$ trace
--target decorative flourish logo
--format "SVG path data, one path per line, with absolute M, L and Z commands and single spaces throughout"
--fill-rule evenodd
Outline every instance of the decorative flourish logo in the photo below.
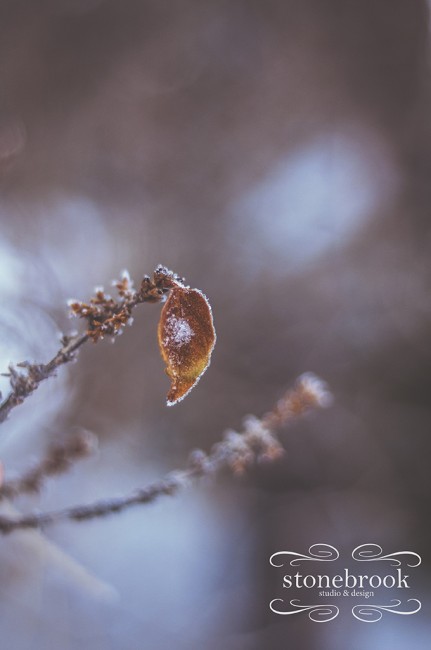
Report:
M 337 617 L 339 613 L 339 608 L 334 605 L 308 605 L 294 604 L 299 602 L 299 600 L 293 598 L 290 602 L 290 606 L 297 608 L 290 611 L 281 611 L 277 610 L 274 604 L 275 602 L 279 601 L 283 603 L 283 599 L 273 599 L 270 604 L 270 608 L 274 613 L 282 615 L 290 615 L 302 612 L 308 612 L 308 617 L 315 622 L 327 622 Z
M 382 617 L 384 612 L 388 612 L 400 615 L 411 615 L 417 613 L 421 608 L 421 604 L 419 600 L 415 599 L 408 599 L 407 603 L 412 602 L 417 603 L 417 607 L 411 611 L 402 611 L 395 609 L 401 605 L 401 601 L 397 599 L 390 600 L 393 605 L 376 605 L 372 604 L 366 605 L 357 605 L 352 608 L 352 613 L 354 617 L 363 622 L 378 622 Z
M 416 558 L 416 562 L 412 564 L 407 562 L 407 566 L 412 567 L 418 567 L 421 563 L 421 558 L 417 553 L 410 551 L 401 551 L 394 553 L 383 555 L 383 548 L 377 544 L 364 544 L 355 548 L 352 552 L 352 558 L 357 561 L 367 562 L 374 561 L 390 561 L 392 566 L 401 566 L 402 562 L 397 556 L 411 556 Z
M 284 563 L 276 564 L 274 559 L 283 556 L 294 556 L 294 558 L 290 560 L 290 566 L 299 566 L 302 561 L 318 561 L 323 562 L 334 561 L 339 558 L 339 551 L 334 547 L 327 544 L 315 544 L 310 546 L 308 551 L 309 555 L 307 555 L 291 551 L 281 551 L 273 554 L 270 559 L 270 563 L 275 567 L 282 567 Z
M 384 562 L 392 571 L 384 575 L 379 572 L 379 565 L 375 565 L 378 572 L 372 575 L 355 574 L 345 567 L 335 575 L 321 574 L 303 574 L 299 572 L 284 575 L 282 587 L 288 589 L 318 589 L 317 597 L 321 598 L 336 597 L 369 598 L 375 595 L 374 589 L 410 589 L 410 574 L 402 573 L 402 565 L 413 569 L 421 564 L 421 558 L 417 553 L 407 550 L 384 554 L 382 547 L 377 544 L 368 543 L 357 546 L 351 553 L 352 559 L 357 562 Z M 314 622 L 327 622 L 336 618 L 341 610 L 338 606 L 327 602 L 315 604 L 302 603 L 298 598 L 289 599 L 286 605 L 283 598 L 274 598 L 269 605 L 271 611 L 275 614 L 286 616 L 301 613 L 307 613 L 309 619 Z M 272 567 L 281 568 L 285 566 L 298 567 L 307 562 L 324 563 L 334 562 L 339 559 L 340 553 L 334 546 L 327 544 L 314 544 L 309 547 L 308 554 L 294 551 L 279 551 L 272 554 L 269 561 Z M 398 599 L 391 599 L 388 604 L 378 604 L 370 603 L 353 605 L 350 609 L 353 616 L 358 620 L 365 622 L 378 622 L 387 613 L 402 615 L 413 615 L 421 609 L 421 602 L 414 598 L 408 598 L 405 606 L 401 606 L 402 601 Z

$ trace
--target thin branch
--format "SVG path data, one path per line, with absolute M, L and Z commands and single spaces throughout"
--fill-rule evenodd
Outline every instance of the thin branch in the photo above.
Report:
M 89 340 L 88 333 L 74 336 L 64 336 L 62 339 L 62 346 L 53 358 L 47 364 L 31 364 L 27 362 L 17 363 L 17 367 L 25 369 L 25 372 L 20 372 L 12 365 L 9 366 L 9 372 L 10 382 L 12 390 L 0 405 L 0 423 L 6 420 L 13 409 L 17 406 L 23 403 L 25 399 L 31 395 L 41 382 L 53 375 L 60 366 L 69 362 L 75 358 L 77 350 L 85 343 Z
M 4 374 L 10 378 L 11 392 L 0 404 L 0 423 L 6 420 L 12 410 L 19 405 L 35 391 L 41 382 L 54 375 L 59 367 L 75 359 L 78 349 L 90 340 L 96 342 L 107 336 L 114 337 L 120 334 L 124 326 L 132 323 L 132 311 L 139 304 L 148 302 L 155 303 L 163 301 L 166 293 L 172 288 L 173 284 L 181 278 L 162 266 L 158 266 L 154 272 L 152 280 L 148 275 L 144 277 L 138 290 L 134 290 L 132 282 L 127 272 L 123 273 L 122 279 L 113 283 L 119 294 L 119 300 L 114 300 L 101 289 L 96 290 L 96 295 L 87 303 L 71 300 L 69 304 L 73 314 L 87 321 L 87 333 L 70 336 L 63 336 L 61 347 L 53 358 L 45 364 L 24 362 L 9 366 L 9 372 Z
M 202 450 L 195 450 L 191 455 L 187 469 L 171 472 L 162 479 L 122 497 L 104 500 L 87 505 L 83 505 L 45 513 L 38 513 L 16 518 L 0 516 L 0 532 L 9 533 L 18 529 L 38 528 L 64 520 L 82 521 L 120 512 L 136 505 L 149 503 L 164 495 L 172 495 L 191 484 L 200 477 L 218 474 L 224 469 L 236 474 L 241 474 L 257 462 L 267 462 L 274 461 L 282 456 L 284 450 L 274 431 L 313 408 L 328 406 L 331 398 L 324 383 L 313 375 L 307 374 L 299 378 L 294 388 L 287 392 L 272 410 L 260 419 L 250 416 L 244 420 L 243 432 L 227 431 L 221 441 L 215 444 L 207 456 Z
M 36 493 L 40 491 L 46 478 L 64 473 L 69 470 L 74 463 L 89 456 L 95 449 L 97 445 L 97 441 L 94 435 L 84 429 L 63 443 L 56 443 L 51 445 L 48 450 L 45 457 L 33 467 L 25 472 L 21 477 L 3 482 L 0 486 L 0 499 L 12 499 L 24 493 Z

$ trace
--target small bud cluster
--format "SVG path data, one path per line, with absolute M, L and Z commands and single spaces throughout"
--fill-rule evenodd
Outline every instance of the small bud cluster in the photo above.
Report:
M 117 289 L 119 296 L 118 301 L 105 293 L 102 287 L 96 288 L 95 294 L 88 303 L 75 300 L 69 300 L 71 314 L 87 320 L 87 336 L 94 342 L 107 337 L 114 337 L 120 334 L 124 326 L 132 323 L 132 311 L 136 305 L 145 302 L 161 302 L 170 288 L 182 280 L 175 274 L 159 264 L 154 272 L 152 280 L 149 276 L 144 276 L 139 289 L 135 290 L 128 272 L 124 271 L 120 279 L 113 282 L 113 286 Z
M 209 455 L 204 454 L 201 450 L 194 451 L 189 462 L 191 469 L 197 474 L 209 474 L 225 467 L 229 468 L 235 475 L 241 475 L 256 463 L 273 462 L 282 457 L 285 451 L 275 432 L 279 428 L 301 415 L 314 408 L 325 407 L 330 404 L 331 396 L 324 382 L 310 372 L 300 376 L 293 388 L 285 393 L 272 410 L 265 415 L 261 419 L 254 416 L 248 416 L 244 418 L 242 432 L 227 430 L 224 434 L 222 441 L 216 444 Z
M 93 434 L 85 430 L 82 430 L 63 443 L 58 443 L 51 445 L 47 452 L 45 457 L 36 465 L 24 473 L 21 477 L 0 482 L 0 499 L 5 498 L 11 499 L 25 493 L 35 493 L 39 492 L 46 478 L 52 476 L 61 474 L 69 470 L 74 463 L 79 460 L 85 458 L 94 452 L 97 447 L 97 439 Z
M 287 392 L 278 402 L 273 410 L 266 414 L 262 419 L 263 424 L 271 429 L 279 427 L 292 418 L 299 416 L 313 408 L 324 408 L 330 406 L 332 397 L 324 381 L 312 373 L 305 373 L 297 379 L 295 387 Z

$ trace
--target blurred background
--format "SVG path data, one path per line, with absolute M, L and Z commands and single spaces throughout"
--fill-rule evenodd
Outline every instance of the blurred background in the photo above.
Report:
M 17 650 L 115 650 L 168 649 L 248 650 L 285 647 L 314 650 L 429 648 L 430 546 L 430 267 L 429 205 L 431 200 L 429 14 L 424 0 L 122 0 L 0 0 L 0 362 L 5 371 L 10 361 L 46 361 L 58 350 L 60 332 L 83 326 L 67 319 L 67 298 L 88 299 L 96 284 L 106 286 L 126 267 L 137 282 L 162 262 L 205 292 L 212 304 L 218 340 L 210 369 L 190 396 L 172 409 L 164 406 L 168 383 L 155 341 L 159 306 L 144 305 L 121 339 L 83 348 L 78 360 L 44 385 L 1 426 L 0 454 L 7 476 L 15 476 L 42 456 L 47 445 L 77 428 L 88 428 L 100 438 L 99 453 L 47 485 L 41 497 L 22 498 L 16 505 L 22 512 L 60 507 L 125 493 L 185 464 L 191 448 L 209 449 L 227 427 L 240 428 L 243 415 L 264 413 L 303 371 L 314 371 L 328 382 L 335 397 L 333 406 L 293 424 L 280 435 L 288 453 L 282 461 L 255 470 L 242 480 L 223 478 L 109 519 L 79 524 L 63 523 L 41 533 L 19 533 L 0 539 L 0 630 L 2 647 Z M 282 550 L 304 552 L 314 543 L 331 543 L 347 559 L 355 545 L 376 542 L 388 553 L 408 548 L 424 556 L 410 596 L 422 599 L 422 611 L 411 617 L 388 615 L 372 627 L 354 619 L 346 605 L 336 620 L 318 626 L 302 614 L 282 618 L 269 611 L 269 601 L 281 595 L 281 573 L 269 565 L 270 554 Z M 381 603 L 399 594 L 378 592 Z

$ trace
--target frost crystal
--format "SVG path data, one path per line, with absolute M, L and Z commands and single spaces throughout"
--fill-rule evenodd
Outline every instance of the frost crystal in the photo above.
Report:
M 316 403 L 319 406 L 325 408 L 332 404 L 333 397 L 328 388 L 326 383 L 313 373 L 307 372 L 301 375 L 298 380 L 298 384 L 303 388 Z
M 179 347 L 189 343 L 194 334 L 194 332 L 187 321 L 182 318 L 176 318 L 172 315 L 167 322 L 168 335 L 165 338 L 165 344 L 172 344 Z

